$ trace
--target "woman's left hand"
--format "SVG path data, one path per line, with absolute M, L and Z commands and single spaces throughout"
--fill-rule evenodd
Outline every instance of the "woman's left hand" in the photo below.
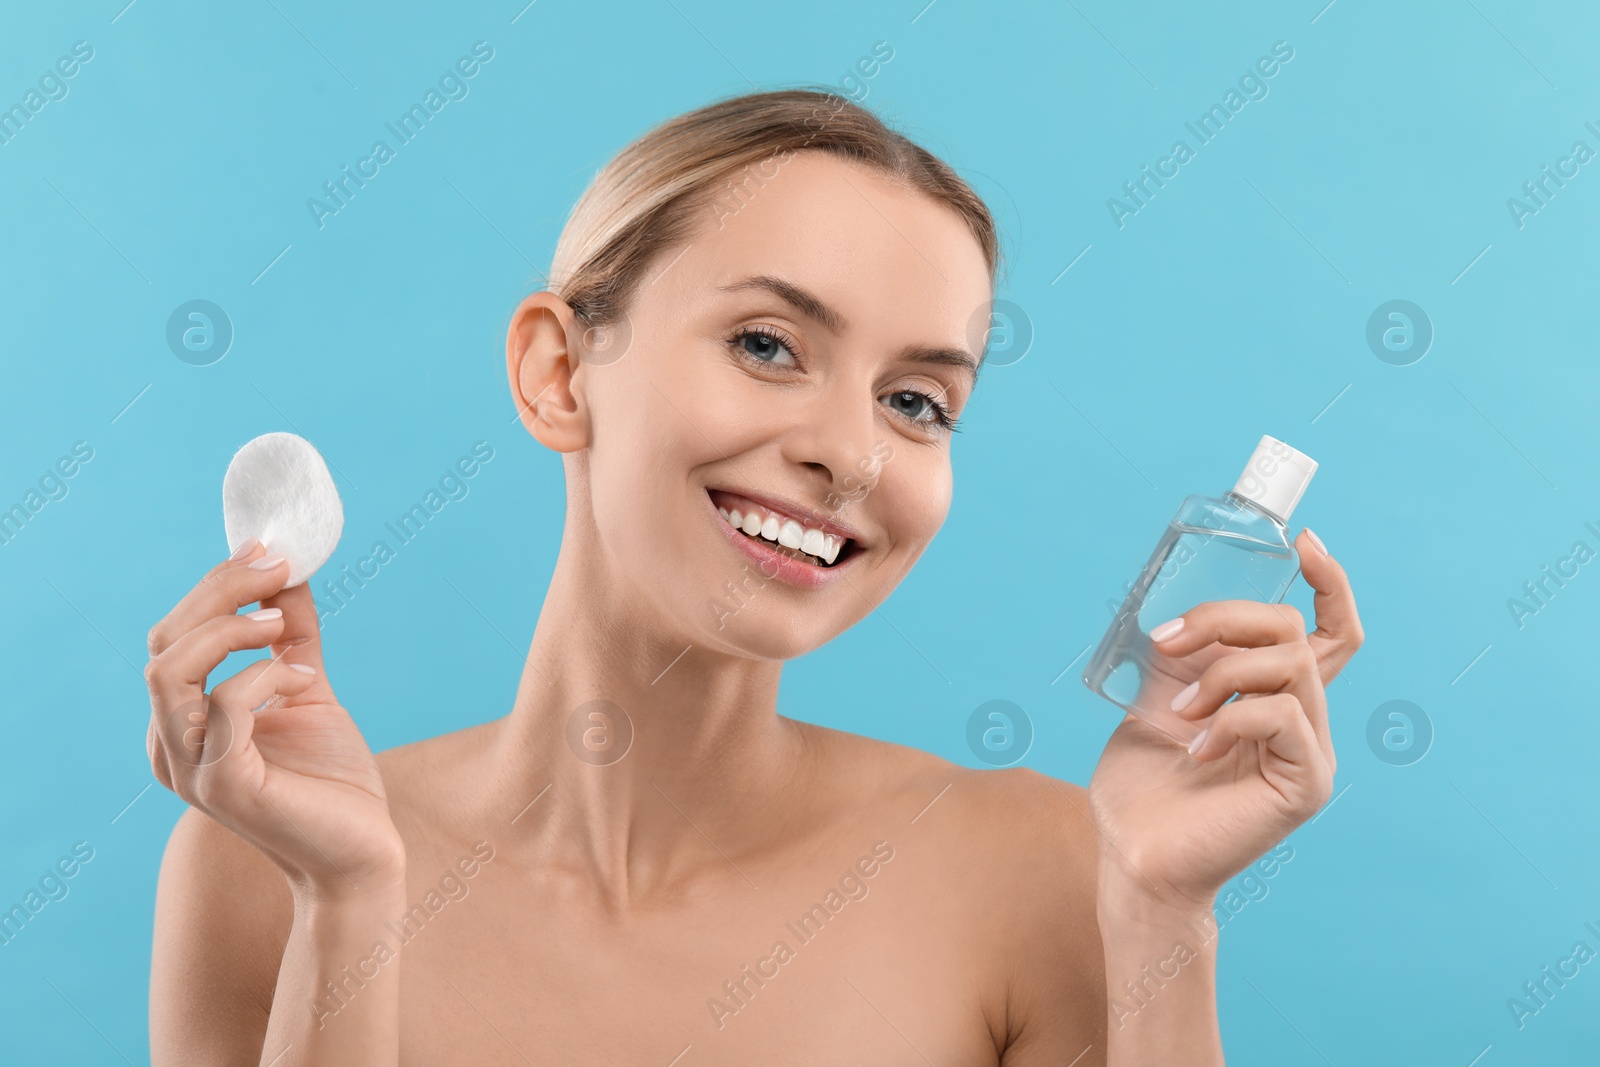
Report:
M 1202 603 L 1184 614 L 1181 628 L 1155 644 L 1161 655 L 1178 658 L 1198 652 L 1222 653 L 1201 673 L 1190 701 L 1177 714 L 1206 726 L 1189 751 L 1162 732 L 1130 714 L 1109 740 L 1090 784 L 1090 800 L 1102 844 L 1102 886 L 1114 885 L 1117 892 L 1147 895 L 1152 903 L 1208 911 L 1223 884 L 1317 811 L 1331 796 L 1335 764 L 1324 688 L 1359 649 L 1364 637 L 1345 570 L 1304 530 L 1297 542 L 1303 577 L 1315 590 L 1316 630 L 1307 635 L 1302 614 L 1289 605 L 1237 600 Z

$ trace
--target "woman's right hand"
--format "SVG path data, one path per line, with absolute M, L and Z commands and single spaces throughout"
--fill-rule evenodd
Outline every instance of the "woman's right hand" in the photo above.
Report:
M 149 633 L 150 662 L 145 670 L 153 711 L 146 745 L 156 779 L 255 847 L 284 871 L 295 894 L 336 901 L 391 887 L 404 880 L 404 846 L 391 818 L 377 763 L 348 712 L 338 704 L 324 672 L 316 609 L 308 585 L 282 589 L 290 568 L 255 542 L 246 552 L 215 567 Z M 231 651 L 269 647 L 273 656 L 250 665 L 206 693 L 207 678 Z M 241 615 L 237 610 L 258 601 L 262 611 Z

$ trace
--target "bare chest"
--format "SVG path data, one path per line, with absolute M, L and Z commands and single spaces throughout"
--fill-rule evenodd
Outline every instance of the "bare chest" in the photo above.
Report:
M 602 914 L 570 887 L 543 886 L 533 894 L 513 862 L 483 864 L 475 877 L 442 886 L 390 926 L 402 979 L 402 1051 L 405 1064 L 642 1063 L 674 1067 L 720 1064 L 857 1064 L 996 1063 L 992 1018 L 1004 1016 L 995 966 L 961 920 L 959 903 L 934 892 L 909 858 L 867 845 L 858 856 L 781 870 L 749 871 L 687 899 L 619 918 Z

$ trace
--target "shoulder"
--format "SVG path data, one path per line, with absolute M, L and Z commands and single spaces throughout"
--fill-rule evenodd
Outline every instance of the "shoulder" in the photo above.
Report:
M 981 981 L 985 1011 L 1000 1047 L 1044 1062 L 1069 1061 L 1090 1041 L 1101 1044 L 1105 1017 L 1104 962 L 1097 917 L 1098 837 L 1085 788 L 1026 768 L 972 769 L 906 746 L 830 731 L 822 742 L 838 747 L 847 777 L 854 777 L 878 827 L 913 881 L 929 887 L 927 920 L 944 930 L 963 970 Z
M 429 838 L 441 820 L 449 822 L 451 811 L 460 812 L 477 803 L 468 799 L 481 791 L 484 770 L 506 720 L 502 718 L 400 745 L 375 753 L 392 817 L 410 849 Z
M 1096 835 L 1085 788 L 1026 768 L 972 769 L 912 747 L 801 723 L 810 744 L 830 750 L 823 762 L 834 768 L 833 774 L 858 798 L 872 797 L 871 808 L 908 816 L 903 824 L 970 855 L 977 854 L 1004 868 L 1024 867 L 1044 877 L 1096 875 Z
M 181 814 L 170 836 L 160 868 L 155 914 L 150 996 L 151 1048 L 157 1059 L 223 1063 L 239 1055 L 241 1049 L 259 1049 L 264 1038 L 280 964 L 293 917 L 293 903 L 284 874 L 251 845 L 198 809 L 190 807 Z
M 294 918 L 293 901 L 285 874 L 252 845 L 202 811 L 189 806 L 176 821 L 163 856 L 157 888 L 151 975 L 150 1020 L 152 1047 L 159 1061 L 232 1062 L 243 1048 L 258 1050 L 265 1034 L 285 948 Z M 448 809 L 453 786 L 470 775 L 471 761 L 494 722 L 396 747 L 375 755 L 398 827 L 408 840 L 431 823 L 428 813 Z

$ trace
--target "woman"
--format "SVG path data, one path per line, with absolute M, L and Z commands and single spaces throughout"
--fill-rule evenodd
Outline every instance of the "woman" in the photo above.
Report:
M 728 99 L 668 122 L 626 149 L 594 179 L 563 231 L 548 286 L 516 309 L 506 343 L 512 397 L 530 434 L 563 457 L 568 495 L 562 545 L 511 712 L 502 719 L 372 756 L 329 683 L 308 586 L 282 589 L 288 567 L 254 543 L 213 569 L 150 633 L 151 761 L 157 778 L 191 803 L 168 844 L 158 895 L 150 1013 L 156 1064 L 674 1063 L 1220 1064 L 1210 904 L 1223 883 L 1307 818 L 1329 797 L 1334 766 L 1323 688 L 1362 642 L 1346 576 L 1307 530 L 1297 542 L 1318 612 L 1313 634 L 1289 606 L 1222 601 L 1194 607 L 1159 647 L 1198 669 L 1184 716 L 1210 724 L 1192 753 L 1131 717 L 1112 736 L 1088 791 L 1025 769 L 973 772 L 920 752 L 786 719 L 775 712 L 782 663 L 838 636 L 891 593 L 941 526 L 951 498 L 950 432 L 974 388 L 999 256 L 993 222 L 980 200 L 948 167 L 845 99 L 792 89 Z M 204 692 L 207 676 L 231 650 L 270 647 L 273 656 Z

